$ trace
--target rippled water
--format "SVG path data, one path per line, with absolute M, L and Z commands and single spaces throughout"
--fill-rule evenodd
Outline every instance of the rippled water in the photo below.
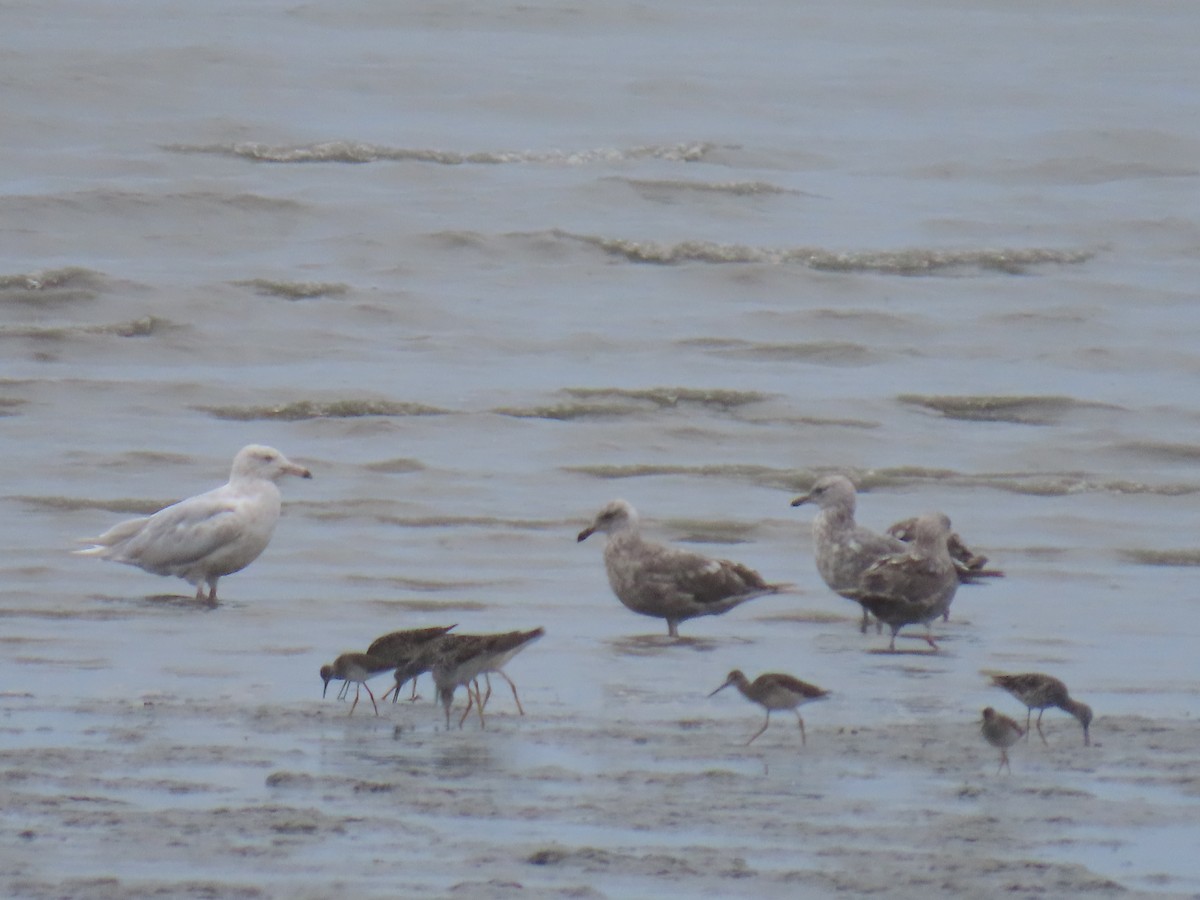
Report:
M 0 610 L 10 767 L 31 747 L 73 746 L 117 726 L 78 707 L 129 701 L 285 709 L 273 732 L 266 768 L 338 774 L 337 735 L 299 723 L 321 714 L 316 667 L 392 628 L 456 621 L 470 632 L 546 626 L 547 637 L 510 666 L 532 720 L 662 724 L 695 719 L 725 743 L 757 715 L 737 699 L 704 700 L 731 667 L 786 670 L 836 692 L 808 717 L 811 738 L 831 743 L 841 727 L 966 723 L 964 746 L 978 752 L 972 723 L 986 702 L 1016 713 L 978 674 L 981 668 L 1054 671 L 1095 708 L 1102 747 L 1105 717 L 1142 715 L 1187 726 L 1197 707 L 1196 510 L 1200 133 L 1193 5 L 1109 2 L 1079 6 L 867 3 L 848 7 L 587 4 L 101 4 L 85 0 L 62 7 L 16 2 L 0 8 L 0 70 L 6 97 L 0 204 Z M 823 588 L 812 565 L 807 510 L 787 503 L 829 470 L 849 473 L 861 487 L 860 520 L 875 527 L 936 507 L 1009 578 L 959 593 L 940 657 L 873 655 L 886 641 L 855 631 L 853 608 Z M 285 515 L 265 556 L 221 585 L 226 604 L 211 614 L 182 601 L 187 585 L 67 555 L 74 539 L 221 483 L 236 449 L 268 442 L 314 470 L 314 482 L 284 484 Z M 596 540 L 577 547 L 573 535 L 614 495 L 635 503 L 652 535 L 744 561 L 796 591 L 684 626 L 682 647 L 661 645 L 662 623 L 632 616 L 609 595 Z M 1129 837 L 1127 866 L 1108 866 L 1096 848 L 1122 832 L 1114 830 L 1060 855 L 1022 846 L 1033 859 L 1077 862 L 1134 889 L 1193 892 L 1200 882 L 1192 857 L 1149 852 L 1150 840 Z M 603 772 L 572 739 L 514 732 L 479 767 L 483 779 L 531 766 Z M 712 838 L 659 821 L 650 837 L 607 821 L 611 841 L 703 844 Z M 352 848 L 319 871 L 381 891 Z M 651 867 L 601 893 L 662 895 Z M 154 878 L 211 878 L 203 860 L 156 869 Z M 258 804 L 262 780 L 252 771 L 228 802 Z M 829 795 L 855 801 L 855 781 L 830 776 Z M 436 710 L 404 724 L 433 741 Z M 703 874 L 682 890 L 736 890 Z M 209 717 L 197 740 L 224 741 Z M 159 801 L 110 787 L 135 807 Z M 182 715 L 164 733 L 187 742 Z M 193 777 L 220 785 L 220 764 Z M 34 869 L 54 869 L 32 841 Z M 1085 764 L 1103 781 L 1104 754 Z M 263 890 L 289 883 L 274 869 Z

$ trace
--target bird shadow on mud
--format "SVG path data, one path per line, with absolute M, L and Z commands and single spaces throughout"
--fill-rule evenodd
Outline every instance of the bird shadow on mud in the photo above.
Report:
M 673 637 L 655 634 L 623 637 L 608 641 L 608 645 L 618 654 L 628 656 L 655 656 L 682 648 L 700 652 L 711 652 L 721 647 L 747 645 L 754 643 L 748 639 L 726 637 L 718 639 L 687 637 Z

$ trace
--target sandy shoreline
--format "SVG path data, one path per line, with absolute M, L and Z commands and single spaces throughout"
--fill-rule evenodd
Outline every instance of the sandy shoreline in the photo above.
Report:
M 1193 722 L 1101 715 L 1094 724 L 1095 746 L 1084 749 L 1071 719 L 1046 720 L 1050 745 L 1022 744 L 1013 750 L 1013 774 L 995 775 L 996 755 L 969 721 L 826 728 L 817 707 L 807 708 L 808 747 L 801 749 L 794 723 L 781 715 L 751 749 L 739 745 L 760 722 L 756 708 L 661 722 L 591 717 L 534 707 L 522 720 L 495 697 L 487 730 L 442 731 L 430 702 L 385 707 L 382 716 L 346 716 L 344 703 L 203 702 L 166 695 L 82 701 L 51 714 L 34 695 L 0 697 L 6 748 L 0 754 L 5 797 L 2 891 L 11 897 L 320 897 L 347 890 L 360 897 L 430 895 L 553 897 L 682 896 L 973 895 L 1138 895 L 1115 877 L 1124 848 L 1155 840 L 1187 852 L 1200 790 L 1200 754 Z M 1192 896 L 1196 886 L 1132 871 L 1155 896 Z

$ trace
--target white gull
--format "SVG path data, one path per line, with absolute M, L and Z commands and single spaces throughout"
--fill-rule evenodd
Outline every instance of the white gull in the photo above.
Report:
M 95 546 L 74 553 L 132 565 L 154 574 L 180 577 L 197 587 L 196 600 L 203 600 L 205 584 L 209 587 L 207 601 L 216 603 L 218 578 L 240 571 L 256 559 L 268 545 L 281 511 L 281 495 L 275 481 L 288 474 L 311 479 L 311 471 L 290 461 L 275 448 L 250 444 L 236 454 L 228 483 L 211 491 L 180 501 L 149 516 L 123 521 L 100 536 L 81 541 Z

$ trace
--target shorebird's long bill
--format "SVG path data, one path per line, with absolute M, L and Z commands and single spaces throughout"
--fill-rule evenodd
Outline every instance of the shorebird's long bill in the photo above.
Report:
M 580 532 L 577 537 L 577 542 L 582 542 L 594 533 L 594 528 L 589 526 Z
M 324 679 L 324 685 L 322 695 L 323 699 L 326 697 L 328 685 L 331 679 Z
M 732 680 L 728 680 L 720 686 L 709 694 L 708 697 L 714 696 L 714 695 L 730 685 L 734 682 Z

